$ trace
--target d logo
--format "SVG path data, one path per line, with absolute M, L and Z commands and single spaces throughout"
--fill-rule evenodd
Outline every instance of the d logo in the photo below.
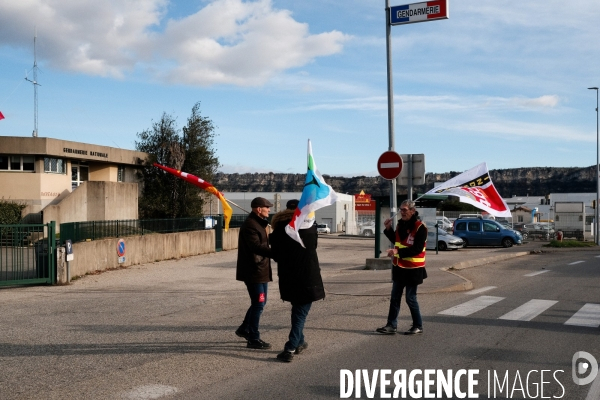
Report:
M 598 363 L 596 359 L 591 354 L 584 351 L 578 351 L 573 355 L 572 362 L 572 377 L 575 384 L 580 385 L 586 385 L 590 383 L 595 379 L 598 374 Z M 589 375 L 586 377 L 579 377 L 585 375 L 589 370 Z

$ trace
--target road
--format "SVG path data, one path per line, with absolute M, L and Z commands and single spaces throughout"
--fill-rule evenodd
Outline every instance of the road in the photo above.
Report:
M 586 399 L 592 385 L 576 386 L 571 377 L 573 355 L 578 351 L 586 351 L 600 359 L 600 344 L 597 327 L 565 325 L 567 321 L 587 304 L 600 304 L 597 252 L 541 254 L 463 271 L 463 275 L 472 280 L 476 288 L 488 290 L 428 295 L 420 299 L 424 317 L 425 335 L 416 337 L 396 335 L 382 336 L 372 333 L 374 328 L 384 322 L 385 304 L 378 302 L 368 302 L 337 316 L 311 322 L 311 330 L 326 334 L 328 341 L 319 340 L 317 354 L 296 357 L 302 361 L 278 368 L 269 368 L 250 371 L 242 377 L 212 387 L 217 396 L 223 398 L 340 398 L 340 370 L 369 370 L 371 379 L 375 370 L 396 370 L 436 369 L 457 371 L 479 369 L 479 384 L 476 391 L 483 398 L 552 398 Z M 474 307 L 463 306 L 466 302 L 480 301 L 483 295 L 495 302 L 477 312 Z M 548 300 L 542 307 L 549 307 L 535 317 L 531 300 Z M 185 399 L 198 398 L 199 390 L 175 397 Z M 515 311 L 525 303 L 531 306 L 525 313 L 517 315 Z M 405 306 L 402 321 L 405 328 L 410 325 Z M 494 385 L 494 377 L 502 383 L 506 376 L 507 382 L 501 391 L 501 384 Z M 368 398 L 364 384 L 361 398 Z M 600 398 L 596 387 L 592 398 Z M 336 332 L 337 341 L 330 337 L 331 332 Z M 488 370 L 491 384 L 488 390 Z M 394 385 L 390 385 L 389 393 L 393 392 Z M 350 397 L 355 398 L 356 390 Z M 378 384 L 377 399 L 380 394 Z
M 577 399 L 598 398 L 597 382 L 578 387 L 571 377 L 573 354 L 582 350 L 600 359 L 599 327 L 564 324 L 583 308 L 588 318 L 598 318 L 593 305 L 600 305 L 599 250 L 534 254 L 458 271 L 473 283 L 474 291 L 420 294 L 419 298 L 426 332 L 421 336 L 377 335 L 373 329 L 384 324 L 388 301 L 385 290 L 369 295 L 329 294 L 325 301 L 314 303 L 305 330 L 309 348 L 287 365 L 274 359 L 285 342 L 289 327 L 289 304 L 279 301 L 276 285 L 271 285 L 266 309 L 261 324 L 264 339 L 274 344 L 272 351 L 247 350 L 244 342 L 233 334 L 248 304 L 243 285 L 233 280 L 235 251 L 144 265 L 85 277 L 68 286 L 0 289 L 0 399 L 222 399 L 289 399 L 340 398 L 340 370 L 363 370 L 370 380 L 377 371 L 451 370 L 452 375 L 462 370 L 479 370 L 474 391 L 481 398 L 494 398 L 493 383 L 488 396 L 488 372 L 506 385 L 497 384 L 495 398 L 535 398 L 553 398 Z M 368 241 L 325 239 L 320 242 L 319 253 L 326 282 L 362 264 L 373 252 Z M 410 326 L 407 309 L 403 302 L 399 329 Z M 468 382 L 463 375 L 457 389 L 465 390 Z M 360 398 L 369 397 L 363 381 Z M 377 383 L 374 398 L 380 398 L 381 383 Z M 491 249 L 467 249 L 487 255 Z M 484 302 L 487 306 L 479 308 L 472 301 Z M 390 394 L 395 387 L 393 383 L 386 388 Z M 447 256 L 460 256 L 460 250 Z

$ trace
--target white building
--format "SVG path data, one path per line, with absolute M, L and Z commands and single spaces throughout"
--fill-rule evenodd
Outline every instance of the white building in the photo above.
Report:
M 337 232 L 345 232 L 349 234 L 354 234 L 356 229 L 355 217 L 354 196 L 352 195 L 337 193 L 339 201 L 316 211 L 315 214 L 317 224 L 327 224 L 330 228 L 332 233 Z M 293 199 L 300 199 L 302 193 L 298 192 L 223 192 L 224 197 L 236 204 L 241 208 L 232 205 L 234 215 L 245 214 L 249 213 L 251 209 L 250 205 L 252 200 L 256 197 L 263 197 L 272 202 L 274 206 L 271 210 L 272 214 L 285 209 L 287 201 Z M 213 201 L 212 206 L 217 213 L 222 213 L 222 209 L 217 201 Z

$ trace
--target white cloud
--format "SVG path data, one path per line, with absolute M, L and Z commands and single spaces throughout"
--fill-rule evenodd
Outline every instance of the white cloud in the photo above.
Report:
M 122 78 L 136 69 L 147 72 L 159 80 L 173 83 L 198 85 L 229 84 L 244 86 L 260 85 L 282 71 L 308 64 L 316 58 L 340 52 L 347 36 L 337 31 L 310 34 L 308 25 L 294 20 L 289 11 L 273 9 L 271 0 L 244 1 L 240 0 L 214 0 L 194 14 L 178 19 L 167 19 L 168 0 L 116 0 L 99 2 L 91 0 L 22 0 L 0 2 L 0 46 L 29 46 L 35 24 L 38 34 L 38 58 L 53 68 L 93 75 Z
M 549 107 L 552 108 L 557 106 L 559 102 L 559 97 L 555 95 L 546 95 L 536 98 L 527 99 L 525 98 L 517 98 L 511 99 L 511 102 L 518 106 L 529 108 Z
M 425 96 L 397 95 L 394 99 L 394 105 L 396 110 L 416 112 L 425 111 L 478 110 L 483 109 L 497 111 L 530 109 L 530 111 L 538 111 L 544 108 L 555 108 L 559 103 L 559 97 L 555 95 L 544 95 L 536 98 L 516 97 L 509 98 L 481 96 L 457 96 L 453 95 Z M 373 96 L 336 100 L 298 107 L 293 110 L 297 111 L 326 110 L 387 111 L 387 96 Z

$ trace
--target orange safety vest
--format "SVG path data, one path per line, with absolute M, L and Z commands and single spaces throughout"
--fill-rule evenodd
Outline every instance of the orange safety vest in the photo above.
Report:
M 426 243 L 423 248 L 421 253 L 411 257 L 400 258 L 398 254 L 395 254 L 392 260 L 394 266 L 398 266 L 402 268 L 421 268 L 425 266 Z M 414 239 L 419 228 L 423 225 L 421 221 L 417 220 L 413 229 L 404 240 L 401 240 L 397 228 L 395 233 L 396 237 L 396 241 L 394 247 L 398 249 L 401 249 L 409 247 L 413 245 Z

